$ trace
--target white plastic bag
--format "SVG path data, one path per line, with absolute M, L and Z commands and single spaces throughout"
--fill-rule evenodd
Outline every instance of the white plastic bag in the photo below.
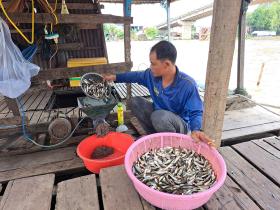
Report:
M 0 18 L 0 92 L 1 94 L 10 98 L 15 98 L 21 95 L 30 87 L 31 83 L 31 77 L 32 77 L 38 74 L 40 67 L 25 60 L 21 52 L 18 48 L 13 42 L 11 36 L 10 31 L 7 25 L 4 20 Z

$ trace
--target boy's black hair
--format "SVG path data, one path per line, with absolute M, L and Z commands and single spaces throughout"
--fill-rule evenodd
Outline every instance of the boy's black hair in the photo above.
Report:
M 171 43 L 167 41 L 160 41 L 151 48 L 150 53 L 155 52 L 157 57 L 157 59 L 162 60 L 168 59 L 169 60 L 174 64 L 175 64 L 177 56 L 177 51 L 174 45 Z

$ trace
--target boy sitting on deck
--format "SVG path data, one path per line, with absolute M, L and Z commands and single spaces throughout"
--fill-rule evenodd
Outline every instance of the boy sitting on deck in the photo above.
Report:
M 191 77 L 184 73 L 179 71 L 178 67 L 175 64 L 177 53 L 175 46 L 171 43 L 167 41 L 161 41 L 152 47 L 149 55 L 151 64 L 150 68 L 144 71 L 135 71 L 113 75 L 104 75 L 105 80 L 110 81 L 130 83 L 138 83 L 148 88 L 152 99 L 153 103 L 142 97 L 133 97 L 130 102 L 131 104 L 132 113 L 136 116 L 147 133 L 164 132 L 173 132 L 186 134 L 190 131 L 193 139 L 197 141 L 204 141 L 212 145 L 212 140 L 205 135 L 201 130 L 202 124 L 203 104 L 199 95 L 196 82 Z

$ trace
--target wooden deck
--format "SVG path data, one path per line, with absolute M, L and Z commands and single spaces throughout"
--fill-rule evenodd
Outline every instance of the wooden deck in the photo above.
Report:
M 132 97 L 139 96 L 145 97 L 149 97 L 150 95 L 149 90 L 145 87 L 136 83 L 132 83 L 131 85 Z M 124 83 L 114 83 L 114 87 L 116 90 L 119 97 L 123 100 L 127 97 L 127 91 L 126 84 Z
M 238 110 L 230 111 L 225 111 L 225 116 L 222 135 L 222 144 L 230 144 L 239 142 L 243 140 L 243 141 L 251 137 L 251 138 L 257 135 L 264 135 L 270 132 L 275 132 L 278 136 L 280 129 L 280 116 L 278 116 L 265 110 L 262 108 L 255 106 L 255 107 Z
M 280 117 L 269 112 L 259 107 L 255 106 L 250 108 L 225 112 L 225 118 L 222 136 L 222 145 L 228 145 L 258 137 L 258 138 L 267 136 L 269 132 L 278 135 L 280 130 Z M 41 91 L 41 92 L 30 94 L 25 94 L 23 97 L 22 102 L 24 106 L 26 115 L 30 120 L 29 124 L 32 125 L 40 123 L 49 123 L 55 115 L 59 112 L 65 113 L 69 116 L 79 116 L 79 108 L 75 107 L 61 108 L 57 109 L 47 110 L 47 105 L 52 97 L 53 91 Z M 0 100 L 0 119 L 12 117 L 13 115 L 9 109 L 3 97 Z M 132 84 L 132 96 L 148 96 L 149 94 L 148 90 L 137 84 Z M 121 101 L 126 95 L 126 91 L 125 84 L 114 84 Z M 81 116 L 84 116 L 83 112 Z M 3 134 L 0 138 L 3 138 Z
M 137 193 L 127 176 L 122 165 L 103 169 L 99 175 L 91 174 L 85 171 L 82 163 L 75 153 L 76 146 L 70 145 L 56 150 L 36 152 L 22 155 L 15 155 L 7 157 L 0 157 L 0 189 L 3 188 L 0 195 L 1 200 L 0 205 L 0 210 L 18 210 L 22 209 L 35 210 L 39 209 L 42 210 L 52 209 L 63 210 L 75 210 L 102 209 L 109 210 L 113 209 L 118 210 L 151 210 L 155 208 L 142 199 Z M 253 210 L 260 209 L 276 210 L 280 209 L 280 137 L 271 137 L 224 147 L 219 149 L 227 164 L 227 178 L 224 184 L 200 210 L 233 209 Z
M 24 94 L 24 95 L 21 102 L 23 106 L 27 116 L 29 117 L 30 121 L 31 124 L 35 124 L 41 121 L 42 122 L 48 120 L 46 114 L 43 114 L 43 112 L 46 112 L 45 108 L 50 99 L 53 92 L 51 91 L 40 91 L 42 92 L 38 92 L 30 94 Z M 4 99 L 5 98 L 0 98 L 0 118 L 5 118 L 12 117 L 13 115 L 11 111 L 9 109 Z M 50 113 L 49 110 L 48 113 Z

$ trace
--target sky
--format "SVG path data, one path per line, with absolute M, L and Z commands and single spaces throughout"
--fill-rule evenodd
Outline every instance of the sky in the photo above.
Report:
M 150 4 L 134 5 L 133 3 L 132 8 L 133 25 L 154 26 L 161 23 L 166 21 L 166 10 L 158 4 Z M 195 1 L 187 0 L 180 0 L 172 3 L 171 2 L 170 10 L 170 14 L 171 18 L 181 15 L 187 12 L 198 8 L 206 5 L 214 1 L 210 0 L 199 0 Z M 122 4 L 112 4 L 104 3 L 104 7 L 105 7 L 102 11 L 103 14 L 110 14 L 122 16 L 123 15 Z M 210 24 L 211 22 L 211 18 L 204 18 L 207 19 L 205 20 L 210 19 Z
M 160 4 L 150 4 L 134 5 L 133 3 L 132 8 L 133 25 L 141 25 L 146 27 L 153 26 L 157 25 L 166 21 L 166 13 L 165 9 L 160 6 Z M 172 2 L 170 8 L 170 14 L 171 18 L 175 17 L 196 9 L 204 6 L 209 4 L 213 2 L 213 0 L 194 0 L 196 1 L 188 0 L 177 0 L 179 1 Z M 103 14 L 109 14 L 123 16 L 123 5 L 121 4 L 103 3 L 105 8 L 102 11 Z M 212 16 L 210 16 L 196 21 L 194 25 L 197 27 L 211 27 Z M 249 7 L 249 12 L 256 7 Z

